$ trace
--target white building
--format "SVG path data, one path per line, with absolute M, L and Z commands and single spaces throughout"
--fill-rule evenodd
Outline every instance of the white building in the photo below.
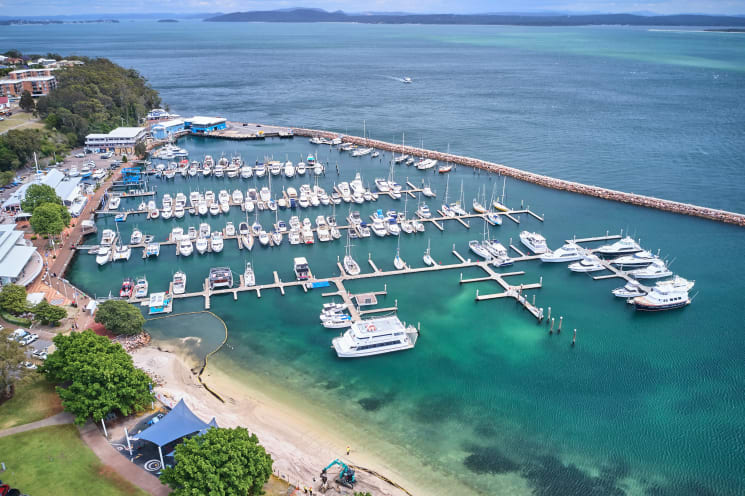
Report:
M 1 224 L 0 229 L 0 283 L 4 285 L 11 283 L 27 286 L 36 278 L 43 268 L 43 260 L 37 250 L 24 237 L 22 231 L 15 230 L 13 224 Z
M 118 154 L 133 153 L 136 145 L 140 142 L 144 141 L 147 136 L 147 128 L 143 127 L 120 127 L 111 131 L 107 134 L 90 134 L 86 136 L 85 147 L 96 152 L 113 152 Z
M 19 210 L 21 202 L 25 197 L 26 192 L 32 184 L 43 184 L 52 187 L 68 208 L 81 194 L 80 177 L 70 178 L 66 176 L 62 171 L 55 169 L 51 169 L 47 174 L 27 183 L 23 185 L 10 196 L 2 205 L 2 210 Z

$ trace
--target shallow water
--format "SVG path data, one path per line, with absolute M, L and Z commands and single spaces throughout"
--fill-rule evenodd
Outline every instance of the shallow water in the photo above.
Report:
M 625 230 L 641 238 L 642 244 L 668 258 L 677 272 L 696 282 L 694 303 L 685 309 L 654 315 L 638 314 L 610 294 L 618 280 L 594 281 L 588 276 L 569 272 L 563 264 L 522 263 L 503 271 L 524 270 L 526 275 L 509 278 L 513 283 L 543 281 L 544 287 L 534 291 L 537 304 L 564 318 L 562 334 L 551 336 L 512 300 L 474 302 L 475 294 L 502 290 L 492 283 L 458 284 L 460 270 L 351 282 L 346 287 L 353 292 L 388 290 L 380 305 L 391 306 L 397 300 L 401 320 L 421 324 L 422 334 L 415 350 L 361 360 L 338 360 L 328 346 L 336 332 L 317 325 L 322 292 L 289 289 L 284 297 L 277 292 L 241 293 L 236 303 L 230 295 L 211 298 L 212 311 L 224 319 L 230 330 L 228 345 L 216 356 L 217 364 L 240 375 L 241 367 L 265 379 L 265 387 L 278 387 L 365 425 L 359 435 L 383 438 L 408 452 L 406 464 L 415 464 L 422 479 L 430 470 L 469 487 L 462 494 L 511 494 L 527 488 L 537 494 L 703 494 L 735 494 L 741 491 L 742 441 L 743 376 L 742 317 L 732 311 L 741 301 L 743 264 L 733 257 L 745 239 L 741 228 L 558 192 L 507 180 L 507 204 L 516 207 L 523 203 L 546 217 L 545 224 L 523 214 L 519 226 L 506 218 L 502 227 L 490 228 L 491 236 L 516 245 L 520 229 L 540 230 L 554 249 L 565 239 Z M 271 282 L 275 269 L 283 280 L 292 280 L 292 257 L 305 255 L 317 277 L 337 275 L 336 261 L 344 252 L 343 242 L 291 247 L 285 239 L 281 247 L 238 251 L 235 241 L 227 241 L 223 253 L 177 258 L 173 247 L 163 247 L 158 260 L 142 260 L 135 250 L 129 262 L 96 267 L 94 257 L 81 253 L 71 266 L 70 279 L 90 293 L 102 295 L 117 291 L 122 277 L 147 274 L 152 290 L 165 289 L 174 271 L 186 270 L 188 291 L 198 291 L 211 266 L 228 265 L 239 275 L 247 259 L 253 262 L 259 282 Z M 324 147 L 316 148 L 303 139 L 240 143 L 186 137 L 182 142 L 193 158 L 238 153 L 247 161 L 268 156 L 295 161 L 313 151 L 330 166 L 318 183 L 327 189 L 359 172 L 366 183 L 387 175 L 388 159 L 354 158 Z M 453 263 L 452 246 L 469 258 L 467 240 L 482 237 L 482 223 L 472 219 L 470 230 L 451 220 L 443 233 L 429 225 L 425 234 L 400 236 L 401 258 L 418 267 L 429 239 L 436 260 Z M 176 224 L 185 227 L 207 220 L 216 229 L 246 217 L 235 207 L 228 216 L 148 221 L 134 216 L 118 226 L 126 240 L 134 225 L 162 240 Z M 254 187 L 269 183 L 267 179 L 177 179 L 171 181 L 152 180 L 159 194 Z M 462 181 L 466 206 L 479 189 L 501 191 L 502 179 L 461 167 L 449 176 L 449 198 L 459 197 Z M 353 253 L 366 272 L 368 253 L 380 268 L 392 269 L 397 240 L 373 237 L 354 241 Z M 429 206 L 441 204 L 447 183 L 444 176 L 401 165 L 393 166 L 397 181 L 428 182 L 439 195 Z M 404 208 L 404 202 L 387 198 L 357 207 L 365 217 L 378 208 Z M 272 191 L 309 182 L 310 178 L 285 179 L 272 177 Z M 174 312 L 199 310 L 203 299 L 175 302 Z M 331 206 L 291 212 L 308 218 L 331 213 Z M 161 326 L 160 337 L 183 337 L 181 326 Z M 266 229 L 276 216 L 266 211 L 258 217 Z M 135 208 L 140 199 L 124 199 L 120 209 Z M 335 211 L 340 223 L 350 207 L 344 203 Z M 112 218 L 100 218 L 99 229 L 114 225 Z M 572 329 L 577 328 L 577 347 L 570 348 Z M 478 268 L 462 271 L 465 278 L 479 275 Z M 395 457 L 399 451 L 392 449 L 381 455 Z M 417 207 L 414 200 L 407 203 L 409 213 Z M 289 210 L 279 214 L 287 221 Z

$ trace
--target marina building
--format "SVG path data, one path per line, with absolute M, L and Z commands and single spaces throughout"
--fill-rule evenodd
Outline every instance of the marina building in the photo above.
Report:
M 0 229 L 0 284 L 4 285 L 12 283 L 27 286 L 36 278 L 43 268 L 42 258 L 34 246 L 25 239 L 22 231 L 15 230 L 13 224 L 1 224 Z
M 81 177 L 69 178 L 62 171 L 55 169 L 51 169 L 46 175 L 38 177 L 36 181 L 28 182 L 15 191 L 11 195 L 2 205 L 3 211 L 20 210 L 20 205 L 25 196 L 27 190 L 33 184 L 43 184 L 52 187 L 67 207 L 71 206 L 81 195 Z
M 86 136 L 85 147 L 98 153 L 107 152 L 113 152 L 119 154 L 132 154 L 136 145 L 144 140 L 147 136 L 148 132 L 146 127 L 119 127 L 106 134 L 90 134 Z
M 149 123 L 174 119 L 179 117 L 179 115 L 170 113 L 164 109 L 160 108 L 155 108 L 148 113 L 146 118 Z
M 185 127 L 191 130 L 192 134 L 202 134 L 209 133 L 213 131 L 225 129 L 227 126 L 227 120 L 224 118 L 199 116 L 195 116 L 191 118 L 185 119 Z
M 185 130 L 185 122 L 181 119 L 171 119 L 173 120 L 161 121 L 151 127 L 151 134 L 154 139 L 159 140 L 169 139 L 169 137 Z

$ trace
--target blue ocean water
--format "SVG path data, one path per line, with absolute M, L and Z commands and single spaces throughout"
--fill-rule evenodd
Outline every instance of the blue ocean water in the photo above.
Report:
M 546 217 L 545 224 L 523 215 L 519 226 L 509 221 L 490 233 L 506 243 L 523 229 L 540 230 L 554 249 L 570 236 L 590 236 L 625 230 L 672 261 L 673 270 L 696 282 L 694 303 L 681 311 L 641 316 L 609 293 L 619 281 L 595 281 L 556 265 L 527 262 L 514 282 L 544 280 L 536 302 L 565 317 L 563 334 L 551 336 L 511 301 L 474 302 L 475 291 L 497 291 L 491 284 L 459 285 L 457 273 L 406 276 L 349 284 L 351 291 L 388 289 L 385 306 L 397 299 L 402 320 L 421 323 L 422 337 L 415 350 L 366 360 L 341 361 L 327 348 L 334 333 L 317 326 L 321 295 L 290 290 L 284 297 L 274 293 L 213 298 L 211 308 L 229 324 L 231 345 L 217 356 L 218 364 L 255 383 L 284 388 L 320 410 L 327 408 L 354 421 L 358 434 L 387 457 L 418 479 L 442 482 L 440 494 L 454 494 L 446 480 L 459 484 L 460 494 L 742 494 L 745 371 L 742 316 L 745 232 L 741 228 L 568 194 L 508 180 L 508 205 L 525 204 Z M 363 120 L 372 137 L 415 144 L 467 154 L 564 178 L 745 212 L 742 165 L 745 38 L 721 33 L 661 32 L 622 28 L 557 28 L 232 24 L 136 22 L 113 26 L 83 25 L 2 27 L 3 44 L 27 51 L 104 55 L 144 73 L 175 112 L 361 132 Z M 179 260 L 169 248 L 155 261 L 142 261 L 136 251 L 129 262 L 98 268 L 90 255 L 80 255 L 71 266 L 70 279 L 87 291 L 101 296 L 117 289 L 121 278 L 147 273 L 152 288 L 164 287 L 177 267 L 187 271 L 189 289 L 198 289 L 210 266 L 228 265 L 240 274 L 245 260 L 253 260 L 259 281 L 269 281 L 273 270 L 290 280 L 292 259 L 301 249 L 318 275 L 334 275 L 341 243 L 292 248 L 285 243 L 281 248 L 244 253 L 229 243 L 221 254 Z M 267 156 L 295 161 L 312 150 L 333 167 L 320 183 L 327 188 L 360 172 L 367 183 L 387 173 L 387 160 L 357 159 L 308 144 L 304 139 L 242 143 L 187 138 L 181 142 L 194 157 L 240 154 L 248 161 Z M 452 245 L 467 257 L 467 240 L 481 236 L 481 226 L 474 222 L 470 231 L 452 221 L 445 230 L 401 239 L 402 258 L 417 267 L 429 239 L 435 259 L 452 262 Z M 462 181 L 466 204 L 483 187 L 501 189 L 500 178 L 461 167 L 450 176 L 450 196 L 458 195 Z M 357 240 L 354 250 L 365 271 L 368 252 L 380 267 L 391 268 L 396 245 L 393 239 Z M 157 183 L 159 192 L 251 187 L 253 181 L 176 179 L 173 183 Z M 195 225 L 200 221 L 188 217 L 180 221 L 130 220 L 119 227 L 126 237 L 135 225 L 163 239 L 174 225 Z M 396 165 L 397 180 L 429 181 L 442 199 L 446 178 Z M 359 207 L 363 214 L 404 204 L 388 199 Z M 202 301 L 178 302 L 176 312 L 200 309 Z M 578 347 L 570 348 L 570 329 L 578 328 Z M 394 78 L 407 75 L 416 82 L 405 86 Z M 274 217 L 266 212 L 259 220 L 267 226 Z M 238 223 L 243 214 L 231 212 L 231 221 Z M 99 219 L 99 228 L 113 224 L 110 219 Z M 215 228 L 228 218 L 210 219 Z

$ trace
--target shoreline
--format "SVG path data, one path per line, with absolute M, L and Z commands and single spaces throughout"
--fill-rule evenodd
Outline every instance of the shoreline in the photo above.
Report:
M 273 470 L 276 475 L 299 487 L 306 485 L 319 489 L 321 469 L 337 458 L 354 465 L 368 468 L 386 476 L 414 495 L 436 494 L 435 485 L 426 488 L 402 474 L 378 457 L 370 442 L 356 432 L 342 438 L 339 433 L 311 414 L 313 405 L 305 404 L 310 410 L 306 413 L 276 391 L 269 392 L 259 389 L 211 363 L 204 371 L 203 380 L 226 400 L 223 404 L 202 385 L 188 362 L 197 359 L 164 346 L 160 349 L 152 344 L 131 352 L 136 367 L 158 376 L 164 383 L 154 388 L 155 392 L 174 401 L 184 398 L 188 405 L 200 418 L 208 420 L 214 416 L 221 427 L 243 426 L 258 436 L 261 443 L 274 460 Z M 358 471 L 355 491 L 369 491 L 378 496 L 407 496 L 405 492 L 364 472 Z M 338 471 L 330 469 L 329 488 L 336 486 L 332 481 Z M 351 455 L 345 455 L 346 446 L 352 446 Z
M 733 212 L 627 192 L 555 178 L 479 159 L 402 145 L 329 131 L 303 128 L 291 128 L 294 136 L 305 137 L 319 136 L 329 139 L 340 138 L 345 142 L 363 146 L 369 146 L 383 150 L 439 160 L 484 170 L 548 188 L 649 208 L 721 222 L 745 227 L 745 214 Z

